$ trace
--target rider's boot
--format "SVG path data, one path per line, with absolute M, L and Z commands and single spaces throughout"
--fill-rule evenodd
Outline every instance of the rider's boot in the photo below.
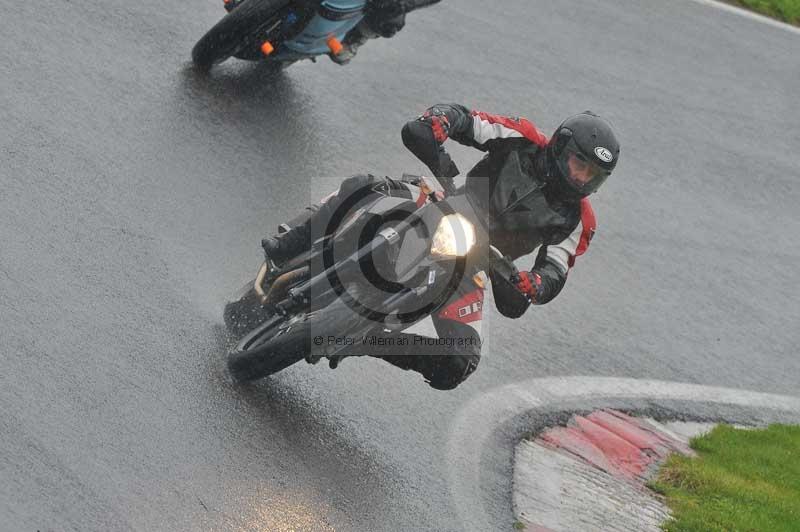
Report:
M 337 199 L 327 198 L 326 201 L 306 207 L 303 213 L 291 221 L 288 225 L 282 224 L 278 235 L 262 239 L 262 245 L 267 259 L 271 260 L 278 266 L 309 250 L 313 242 L 312 229 L 316 227 L 320 227 L 329 220 L 338 204 Z
M 262 240 L 262 246 L 268 259 L 272 260 L 279 265 L 310 249 L 312 243 L 318 238 L 326 234 L 340 222 L 342 214 L 337 212 L 342 206 L 343 201 L 347 200 L 345 206 L 352 208 L 360 205 L 360 201 L 370 196 L 375 185 L 384 181 L 368 174 L 359 174 L 351 177 L 343 181 L 338 191 L 324 199 L 318 204 L 307 207 L 305 212 L 289 223 L 289 230 L 274 237 L 269 237 Z
M 421 355 L 385 355 L 376 357 L 384 360 L 392 365 L 404 370 L 410 370 L 421 374 L 432 388 L 439 390 L 450 390 L 455 388 L 467 378 L 477 367 L 480 355 L 472 354 L 435 355 L 431 356 Z
M 350 62 L 356 56 L 358 48 L 371 39 L 377 38 L 379 35 L 373 31 L 365 21 L 362 21 L 357 27 L 350 31 L 342 43 L 342 50 L 337 54 L 329 54 L 332 61 L 340 65 L 344 65 Z
M 282 234 L 265 238 L 261 242 L 266 258 L 279 266 L 310 248 L 311 243 L 310 230 L 306 223 L 292 228 L 288 231 Z
M 407 371 L 412 370 L 424 375 L 431 372 L 430 364 L 426 364 L 426 360 L 411 355 L 381 355 L 375 357 L 383 360 L 394 366 Z

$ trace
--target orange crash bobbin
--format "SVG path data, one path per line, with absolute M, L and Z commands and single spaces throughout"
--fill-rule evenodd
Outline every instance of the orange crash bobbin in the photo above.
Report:
M 327 44 L 330 50 L 334 55 L 338 55 L 343 49 L 343 44 L 334 36 L 332 35 L 327 38 Z
M 274 47 L 268 40 L 261 45 L 261 50 L 264 55 L 267 56 L 271 55 L 274 51 Z

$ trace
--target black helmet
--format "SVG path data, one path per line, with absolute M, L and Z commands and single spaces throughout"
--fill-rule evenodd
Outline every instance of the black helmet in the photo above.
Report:
M 557 128 L 548 145 L 547 149 L 549 172 L 558 182 L 559 188 L 569 193 L 584 197 L 595 192 L 609 176 L 617 164 L 620 147 L 609 123 L 590 111 L 586 111 L 568 118 Z

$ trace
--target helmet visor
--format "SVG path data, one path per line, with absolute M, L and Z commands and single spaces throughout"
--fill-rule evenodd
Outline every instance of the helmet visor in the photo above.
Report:
M 568 182 L 574 189 L 582 194 L 590 194 L 596 191 L 610 175 L 610 172 L 602 168 L 592 161 L 587 158 L 571 141 L 557 159 L 558 166 L 562 174 Z

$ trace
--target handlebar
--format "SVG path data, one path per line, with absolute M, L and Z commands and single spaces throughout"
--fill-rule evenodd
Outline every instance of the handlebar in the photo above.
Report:
M 489 247 L 491 254 L 489 261 L 488 268 L 503 278 L 516 284 L 519 282 L 519 271 L 514 263 L 511 259 L 504 255 L 494 246 L 490 245 Z

